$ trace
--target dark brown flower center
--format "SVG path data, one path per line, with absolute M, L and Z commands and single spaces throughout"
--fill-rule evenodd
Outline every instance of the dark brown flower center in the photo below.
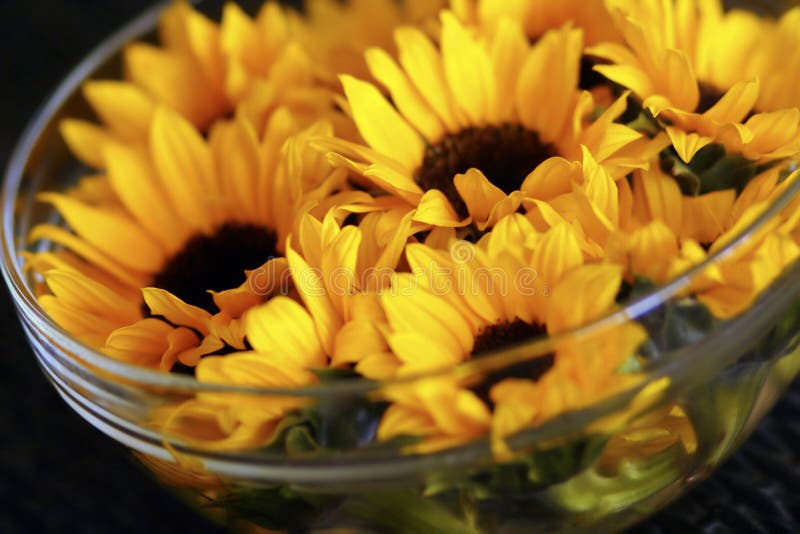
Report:
M 537 324 L 529 324 L 519 320 L 512 322 L 506 322 L 490 326 L 481 331 L 476 339 L 472 354 L 473 358 L 478 358 L 485 353 L 510 347 L 520 343 L 546 334 L 544 328 Z M 484 377 L 483 382 L 473 389 L 477 396 L 489 405 L 493 406 L 490 396 L 490 391 L 493 386 L 502 381 L 509 378 L 516 378 L 532 380 L 538 380 L 553 366 L 554 357 L 551 353 L 543 356 L 519 362 L 498 370 L 490 372 Z
M 273 232 L 260 226 L 236 223 L 228 223 L 220 227 L 213 235 L 197 235 L 188 240 L 183 249 L 170 259 L 159 273 L 154 277 L 153 286 L 166 290 L 189 304 L 203 308 L 212 313 L 216 313 L 216 307 L 208 290 L 220 291 L 237 287 L 245 281 L 244 270 L 257 268 L 278 255 L 276 251 L 277 238 Z
M 724 92 L 719 89 L 712 84 L 701 81 L 698 83 L 699 89 L 700 97 L 696 112 L 696 113 L 701 114 L 709 110 L 724 96 Z
M 518 124 L 506 124 L 499 126 L 471 127 L 454 134 L 447 134 L 437 143 L 427 147 L 422 165 L 416 172 L 416 181 L 425 190 L 437 189 L 443 192 L 461 217 L 469 215 L 465 204 L 456 190 L 453 179 L 458 174 L 462 174 L 472 168 L 480 169 L 492 183 L 508 194 L 519 189 L 524 180 L 540 163 L 557 154 L 551 145 L 543 143 L 537 133 Z

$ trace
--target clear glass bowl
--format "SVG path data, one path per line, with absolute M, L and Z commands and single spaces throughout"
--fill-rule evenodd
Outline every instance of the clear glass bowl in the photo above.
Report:
M 30 249 L 25 236 L 39 222 L 59 222 L 51 209 L 35 202 L 38 191 L 65 189 L 83 170 L 71 156 L 56 129 L 62 118 L 91 116 L 78 88 L 86 78 L 119 75 L 119 51 L 126 42 L 151 35 L 159 14 L 156 9 L 142 15 L 101 45 L 72 72 L 34 118 L 13 155 L 4 184 L 2 204 L 2 271 L 40 366 L 64 400 L 88 422 L 127 447 L 167 485 L 183 493 L 217 521 L 242 530 L 255 525 L 279 531 L 398 532 L 502 532 L 619 530 L 658 509 L 704 477 L 742 442 L 800 370 L 800 265 L 787 269 L 742 316 L 715 322 L 683 299 L 687 288 L 712 264 L 735 256 L 765 233 L 799 199 L 800 182 L 795 182 L 762 217 L 708 261 L 671 282 L 625 302 L 619 311 L 577 331 L 546 340 L 536 340 L 464 365 L 456 371 L 461 379 L 474 384 L 519 362 L 549 354 L 563 343 L 578 347 L 588 360 L 602 350 L 603 339 L 615 329 L 636 320 L 648 330 L 651 364 L 641 372 L 641 381 L 599 403 L 563 415 L 509 437 L 501 459 L 488 436 L 438 452 L 410 454 L 400 446 L 365 446 L 376 429 L 367 423 L 385 408 L 387 388 L 413 385 L 434 376 L 408 378 L 402 383 L 382 384 L 361 380 L 334 380 L 298 391 L 263 390 L 201 384 L 191 377 L 153 372 L 112 360 L 79 343 L 50 320 L 35 298 L 35 281 L 24 271 L 21 252 Z M 191 434 L 191 425 L 165 424 L 164 412 L 197 399 L 254 405 L 289 402 L 315 412 L 323 450 L 303 449 L 302 435 L 294 436 L 293 448 L 219 449 Z

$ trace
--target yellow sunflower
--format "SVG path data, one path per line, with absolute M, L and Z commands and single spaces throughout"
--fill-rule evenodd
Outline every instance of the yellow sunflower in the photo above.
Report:
M 547 32 L 570 23 L 583 30 L 587 44 L 591 45 L 606 42 L 617 42 L 621 40 L 603 0 L 562 0 L 558 2 L 550 2 L 538 0 L 512 0 L 508 1 L 476 0 L 451 0 L 451 9 L 463 21 L 495 28 L 503 17 L 521 21 L 529 40 L 538 39 Z
M 359 358 L 353 356 L 364 351 L 378 351 L 387 349 L 385 343 L 375 324 L 378 292 L 391 280 L 408 239 L 415 231 L 411 223 L 411 216 L 397 211 L 372 211 L 366 214 L 359 224 L 342 226 L 337 222 L 336 211 L 348 212 L 353 209 L 374 209 L 365 203 L 358 205 L 341 205 L 327 214 L 322 222 L 307 213 L 301 218 L 297 230 L 287 246 L 287 259 L 299 299 L 303 302 L 313 322 L 313 328 L 305 334 L 319 339 L 325 354 L 330 356 L 332 367 L 345 367 L 357 363 Z M 256 328 L 265 328 L 276 323 L 270 316 L 259 319 L 251 316 L 249 324 Z
M 588 53 L 609 60 L 613 65 L 599 65 L 594 68 L 609 79 L 633 91 L 651 113 L 664 123 L 677 153 L 688 163 L 700 149 L 713 143 L 722 144 L 731 152 L 739 153 L 752 160 L 765 160 L 782 158 L 797 152 L 800 147 L 800 109 L 779 107 L 784 102 L 759 100 L 763 81 L 758 75 L 775 77 L 783 85 L 785 68 L 761 69 L 759 65 L 748 66 L 748 61 L 768 61 L 755 52 L 762 42 L 769 41 L 770 25 L 754 14 L 736 10 L 725 12 L 719 0 L 696 2 L 681 0 L 645 0 L 638 2 L 611 0 L 609 6 L 618 28 L 625 38 L 625 45 L 610 43 L 589 47 Z
M 289 245 L 287 257 L 295 287 L 291 296 L 277 296 L 246 311 L 243 319 L 247 340 L 253 351 L 206 357 L 197 363 L 196 376 L 201 383 L 288 389 L 311 385 L 318 381 L 311 370 L 348 366 L 348 345 L 355 343 L 360 350 L 366 350 L 375 342 L 385 344 L 379 334 L 372 332 L 368 303 L 375 297 L 366 288 L 379 280 L 378 273 L 393 272 L 409 233 L 410 217 L 398 225 L 390 213 L 369 212 L 358 226 L 339 226 L 336 214 L 368 210 L 365 204 L 343 204 L 331 209 L 322 222 L 306 212 L 298 223 L 298 238 L 304 252 L 303 257 Z M 161 410 L 155 420 L 156 424 L 171 435 L 211 449 L 231 449 L 263 446 L 282 419 L 291 411 L 309 404 L 308 398 L 204 393 L 189 401 Z M 348 335 L 344 323 L 359 325 L 357 340 Z M 338 336 L 344 331 L 344 341 Z
M 529 237 L 527 247 L 506 246 L 487 242 L 474 249 L 475 257 L 466 261 L 461 250 L 454 253 L 463 259 L 449 263 L 446 254 L 423 245 L 409 245 L 406 252 L 413 272 L 419 273 L 415 282 L 411 275 L 399 275 L 395 286 L 380 297 L 386 317 L 385 336 L 395 361 L 386 358 L 386 366 L 395 368 L 400 376 L 451 367 L 457 364 L 535 337 L 560 334 L 585 324 L 613 310 L 622 279 L 622 267 L 608 264 L 584 265 L 577 238 L 565 224 L 537 236 L 524 217 L 517 215 L 505 219 L 494 231 L 501 242 L 513 235 Z M 392 403 L 378 433 L 384 439 L 407 434 L 424 437 L 423 450 L 462 443 L 486 432 L 489 425 L 488 406 L 495 407 L 491 422 L 493 434 L 498 440 L 525 427 L 538 424 L 567 411 L 581 408 L 635 384 L 641 377 L 617 373 L 622 365 L 635 354 L 647 334 L 636 324 L 624 324 L 585 339 L 557 344 L 555 351 L 489 375 L 470 389 L 452 377 L 419 381 L 386 389 Z M 465 418 L 472 422 L 459 430 L 459 421 Z
M 436 15 L 446 4 L 446 0 L 349 0 L 343 2 L 334 0 L 306 0 L 303 13 L 290 13 L 293 35 L 315 60 L 316 74 L 330 85 L 337 85 L 337 74 L 347 73 L 360 78 L 369 78 L 369 71 L 364 60 L 364 51 L 371 47 L 379 47 L 394 54 L 395 50 L 391 35 L 398 26 L 407 25 L 425 27 L 436 21 Z
M 646 277 L 658 283 L 664 283 L 703 262 L 730 243 L 771 206 L 800 175 L 796 170 L 787 177 L 781 167 L 774 167 L 755 177 L 737 198 L 733 190 L 720 191 L 699 197 L 682 196 L 673 180 L 657 170 L 645 172 L 635 178 L 634 189 L 641 198 L 635 204 L 638 208 L 626 245 L 631 274 Z M 796 233 L 799 218 L 796 201 L 779 217 L 775 217 L 761 230 L 716 264 L 711 266 L 695 279 L 686 293 L 695 295 L 718 318 L 727 319 L 745 312 L 756 299 L 800 254 Z
M 321 112 L 331 108 L 331 98 L 327 91 L 314 85 L 311 58 L 290 38 L 288 14 L 275 2 L 267 2 L 253 21 L 233 3 L 226 4 L 221 25 L 213 22 L 184 1 L 175 1 L 162 15 L 160 29 L 161 46 L 144 43 L 130 43 L 124 50 L 125 80 L 94 80 L 84 83 L 83 95 L 102 122 L 103 126 L 85 120 L 67 119 L 61 125 L 62 134 L 73 152 L 80 160 L 94 168 L 104 168 L 104 148 L 107 143 L 117 141 L 146 146 L 156 107 L 167 107 L 180 114 L 201 131 L 207 131 L 215 120 L 226 117 L 237 107 L 249 118 L 259 133 L 270 113 L 280 106 L 289 106 L 296 115 L 320 116 Z
M 395 31 L 400 65 L 382 49 L 369 49 L 366 56 L 373 76 L 388 88 L 394 106 L 387 101 L 375 85 L 349 76 L 341 76 L 352 116 L 368 147 L 336 139 L 318 140 L 317 145 L 330 152 L 331 161 L 357 172 L 378 187 L 405 202 L 409 209 L 417 209 L 414 221 L 435 226 L 462 227 L 472 221 L 488 227 L 493 211 L 513 212 L 527 196 L 527 176 L 541 164 L 557 157 L 580 161 L 584 146 L 616 177 L 626 174 L 630 168 L 642 165 L 643 154 L 653 153 L 653 142 L 627 127 L 613 122 L 625 111 L 625 96 L 606 109 L 594 123 L 586 119 L 595 109 L 591 94 L 577 90 L 582 41 L 582 32 L 566 27 L 546 34 L 536 44 L 530 45 L 520 26 L 505 18 L 492 36 L 471 33 L 448 11 L 442 13 L 442 38 L 438 47 L 422 31 L 404 27 Z M 481 172 L 462 175 L 473 167 Z M 554 176 L 555 183 L 568 180 Z
M 463 242 L 453 242 L 449 251 L 434 248 L 426 244 L 408 244 L 405 255 L 411 272 L 397 274 L 391 288 L 381 292 L 380 303 L 386 317 L 385 338 L 391 350 L 384 364 L 401 375 L 412 374 L 451 367 L 467 360 L 474 354 L 547 333 L 557 333 L 592 319 L 611 308 L 621 281 L 622 267 L 608 265 L 599 270 L 587 265 L 576 232 L 568 224 L 560 224 L 541 234 L 521 215 L 516 214 L 506 218 L 476 246 Z M 572 311 L 570 317 L 561 315 L 553 290 L 561 284 L 561 279 L 574 270 L 597 273 L 597 284 L 587 289 L 585 295 L 570 303 Z
M 118 295 L 122 287 L 132 309 L 145 303 L 150 316 L 165 318 L 172 325 L 188 327 L 202 335 L 202 342 L 191 351 L 183 351 L 178 359 L 185 365 L 196 365 L 199 357 L 225 348 L 245 349 L 242 316 L 247 309 L 275 293 L 286 292 L 284 243 L 302 206 L 329 196 L 344 184 L 345 173 L 330 168 L 322 157 L 308 146 L 307 139 L 333 133 L 331 124 L 323 119 L 305 128 L 284 108 L 274 113 L 261 140 L 245 117 L 216 124 L 206 141 L 186 119 L 164 107 L 154 113 L 147 150 L 115 143 L 104 148 L 108 187 L 88 196 L 83 187 L 78 194 L 42 193 L 40 199 L 55 206 L 73 232 L 48 223 L 38 226 L 31 231 L 31 240 L 47 240 L 70 251 L 104 275 L 97 282 L 112 280 Z M 149 332 L 161 337 L 167 331 L 149 318 L 134 331 L 111 332 L 103 344 L 99 335 L 90 340 L 113 356 L 136 349 L 129 343 Z M 65 302 L 61 289 L 45 299 Z M 53 261 L 52 254 L 31 265 L 45 266 Z M 83 289 L 73 281 L 67 291 L 78 292 Z
M 413 436 L 421 438 L 421 442 L 410 448 L 413 452 L 422 454 L 456 446 L 486 435 L 491 427 L 492 415 L 486 404 L 473 392 L 461 385 L 451 377 L 439 377 L 419 380 L 410 385 L 399 387 L 387 388 L 385 398 L 392 403 L 384 414 L 378 429 L 377 439 L 387 441 L 400 436 Z
M 301 33 L 294 28 L 296 20 L 295 13 L 274 1 L 264 3 L 255 18 L 251 18 L 232 2 L 226 3 L 220 25 L 220 46 L 226 62 L 225 90 L 229 99 L 237 105 L 237 110 L 247 116 L 259 131 L 274 110 L 282 106 L 289 107 L 296 116 L 316 118 L 333 107 L 332 94 L 318 83 L 317 71 L 319 64 L 310 54 L 311 41 L 301 42 Z
M 756 108 L 764 110 L 771 110 L 800 107 L 800 97 L 794 89 L 800 82 L 798 72 L 800 65 L 800 8 L 796 7 L 787 11 L 777 22 L 763 21 L 762 23 L 766 28 L 757 44 L 751 52 L 752 58 L 744 65 L 759 77 L 762 84 Z
M 176 405 L 159 407 L 153 414 L 151 424 L 167 436 L 178 439 L 205 450 L 230 451 L 240 451 L 262 446 L 269 441 L 276 428 L 288 413 L 306 405 L 307 401 L 299 397 L 272 395 L 262 395 L 223 393 L 200 393 L 194 398 Z M 204 384 L 281 389 L 294 389 L 313 384 L 316 380 L 313 374 L 304 368 L 291 366 L 284 362 L 279 365 L 273 365 L 262 357 L 246 353 L 238 353 L 225 356 L 210 356 L 202 360 L 196 370 L 197 380 Z

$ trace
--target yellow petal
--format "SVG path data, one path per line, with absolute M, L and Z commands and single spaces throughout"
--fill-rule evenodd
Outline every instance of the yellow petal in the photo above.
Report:
M 666 283 L 669 262 L 678 256 L 680 252 L 677 237 L 662 221 L 656 220 L 634 232 L 631 237 L 630 253 L 632 274 L 642 275 L 658 283 Z
M 395 38 L 399 52 L 399 59 L 401 64 L 412 82 L 423 96 L 432 110 L 438 115 L 447 130 L 453 132 L 458 131 L 462 126 L 445 79 L 443 63 L 438 51 L 424 33 L 414 28 L 406 27 L 400 27 L 395 32 Z
M 622 281 L 622 269 L 619 265 L 588 265 L 576 268 L 565 275 L 553 290 L 547 320 L 548 333 L 555 334 L 581 326 L 601 317 L 612 309 Z
M 693 69 L 686 54 L 682 51 L 669 49 L 666 52 L 666 61 L 662 75 L 666 80 L 666 87 L 661 88 L 661 91 L 665 91 L 674 106 L 685 111 L 694 111 L 698 105 L 700 96 Z
M 797 136 L 800 129 L 800 109 L 793 108 L 775 112 L 758 114 L 749 119 L 745 125 L 748 130 L 752 132 L 753 140 L 744 147 L 743 154 L 750 159 L 759 159 L 764 155 L 770 154 L 774 157 L 787 156 L 796 153 L 798 146 Z
M 571 185 L 573 181 L 580 178 L 582 169 L 580 163 L 571 161 L 558 157 L 553 157 L 544 161 L 526 177 L 520 189 L 530 199 L 549 201 L 571 191 Z
M 438 141 L 445 132 L 442 123 L 429 107 L 423 98 L 411 83 L 392 57 L 385 51 L 379 48 L 369 48 L 366 53 L 366 59 L 372 75 L 388 89 L 396 106 L 403 116 L 431 143 Z
M 145 143 L 155 108 L 154 104 L 146 94 L 137 86 L 126 82 L 116 81 L 88 81 L 83 88 L 84 94 L 92 107 L 102 120 L 106 124 L 116 132 L 121 138 Z
M 110 275 L 132 288 L 139 288 L 146 284 L 150 277 L 149 273 L 143 273 L 129 270 L 104 253 L 103 251 L 65 229 L 51 225 L 38 225 L 30 232 L 29 239 L 32 242 L 43 240 L 49 240 L 68 249 L 92 264 L 105 271 Z
M 725 230 L 725 224 L 729 217 L 736 198 L 736 192 L 732 190 L 723 190 L 696 197 L 683 197 L 683 222 L 680 232 L 682 237 L 692 239 L 700 243 L 711 243 L 719 237 Z
M 584 258 L 577 237 L 570 226 L 562 223 L 548 231 L 537 245 L 530 263 L 535 268 L 542 283 L 551 287 L 555 287 L 566 273 L 583 264 Z
M 149 318 L 118 329 L 111 333 L 102 349 L 103 353 L 108 355 L 115 359 L 126 362 L 156 368 L 160 367 L 161 360 L 168 347 L 167 335 L 174 329 L 169 325 L 161 320 Z
M 489 55 L 485 49 L 458 21 L 452 13 L 444 10 L 441 15 L 442 25 L 441 50 L 445 76 L 455 101 L 467 117 L 472 125 L 483 125 L 489 117 L 497 117 L 497 94 L 493 69 Z
M 186 366 L 193 367 L 198 365 L 202 357 L 216 352 L 224 348 L 224 342 L 215 336 L 207 336 L 197 345 L 179 352 L 175 357 L 181 363 Z
M 658 169 L 654 168 L 647 172 L 637 174 L 634 179 L 634 187 L 642 189 L 652 219 L 661 220 L 676 234 L 680 231 L 684 217 L 683 212 L 683 198 L 680 188 L 675 180 Z
M 436 432 L 436 428 L 429 415 L 421 411 L 411 409 L 402 405 L 394 404 L 388 408 L 381 420 L 378 432 L 378 440 L 385 441 L 397 436 L 420 435 L 427 435 Z
M 556 141 L 567 125 L 570 115 L 571 105 L 578 85 L 579 65 L 583 41 L 582 32 L 566 26 L 562 29 L 545 34 L 532 48 L 522 68 L 519 79 L 515 96 L 521 122 L 527 127 L 538 132 L 543 142 L 548 143 Z M 549 80 L 545 85 L 540 81 L 545 79 Z M 543 106 L 543 101 L 549 104 Z M 553 91 L 556 86 L 559 90 Z
M 414 221 L 422 223 L 445 227 L 461 227 L 469 224 L 469 219 L 462 220 L 455 211 L 446 196 L 440 191 L 436 189 L 431 189 L 422 196 L 414 216 Z
M 488 118 L 491 123 L 498 123 L 513 120 L 515 89 L 517 80 L 529 47 L 528 41 L 520 25 L 511 20 L 503 18 L 498 25 L 494 38 L 491 51 L 492 63 L 496 81 L 496 115 L 492 116 L 492 108 Z
M 395 195 L 413 205 L 417 204 L 421 199 L 423 195 L 422 191 L 409 173 L 399 171 L 387 166 L 377 164 L 369 167 L 361 173 L 377 186 L 394 195 Z
M 111 319 L 96 315 L 86 311 L 69 306 L 53 295 L 46 294 L 39 297 L 39 303 L 53 321 L 73 336 L 92 347 L 97 348 L 101 347 L 109 333 L 122 325 Z
M 388 346 L 383 335 L 376 325 L 363 321 L 352 321 L 345 324 L 336 335 L 335 347 L 331 365 L 336 366 L 358 363 L 369 355 L 386 353 Z
M 422 162 L 424 150 L 423 142 L 419 135 L 397 111 L 392 107 L 372 84 L 357 79 L 347 75 L 342 75 L 341 80 L 353 113 L 353 118 L 357 125 L 361 134 L 370 146 L 382 154 L 393 157 L 407 169 L 413 171 Z
M 294 363 L 299 366 L 307 368 L 318 368 L 326 366 L 326 357 L 318 338 L 312 318 L 302 306 L 290 298 L 278 296 L 261 306 L 250 310 L 245 317 L 247 337 L 254 349 Z
M 630 90 L 640 98 L 644 99 L 654 94 L 655 89 L 650 78 L 646 72 L 636 66 L 635 65 L 597 65 L 593 69 L 610 80 Z
M 744 120 L 748 113 L 750 113 L 757 101 L 760 89 L 760 84 L 758 79 L 743 81 L 738 82 L 726 92 L 724 96 L 711 108 L 703 114 L 707 118 L 720 123 L 738 123 Z
M 207 213 L 208 198 L 219 197 L 213 174 L 214 170 L 212 155 L 199 133 L 184 119 L 175 113 L 164 108 L 159 108 L 154 116 L 150 140 L 150 146 L 154 163 L 162 184 L 177 214 L 193 229 L 211 233 L 213 222 Z
M 74 231 L 89 243 L 110 257 L 115 259 L 125 266 L 141 272 L 155 272 L 159 270 L 166 259 L 165 251 L 131 219 L 117 212 L 88 206 L 67 196 L 55 193 L 43 193 L 38 196 L 40 200 L 53 204 Z
M 356 271 L 359 248 L 362 236 L 359 228 L 352 226 L 347 226 L 338 233 L 335 238 L 330 240 L 330 244 L 323 249 L 321 264 L 323 276 L 323 281 L 327 289 L 327 293 L 337 310 L 339 316 L 344 316 L 345 310 L 344 300 L 351 295 L 356 293 L 360 286 L 361 280 L 357 280 Z M 332 217 L 326 218 L 332 220 Z
M 414 332 L 437 342 L 446 348 L 449 355 L 466 355 L 471 352 L 474 340 L 472 334 L 472 329 L 459 311 L 453 307 L 450 303 L 425 289 L 419 288 L 402 294 L 392 295 L 388 293 L 382 296 L 381 302 L 392 330 L 398 332 Z
M 134 43 L 125 48 L 125 60 L 127 73 L 133 83 L 143 88 L 157 101 L 175 110 L 199 128 L 205 128 L 212 119 L 224 115 L 228 104 L 209 91 L 197 91 L 197 87 L 204 87 L 208 82 L 194 63 L 181 54 L 164 50 L 148 44 Z
M 118 143 L 109 143 L 105 148 L 104 153 L 107 164 L 108 178 L 117 195 L 128 210 L 134 215 L 141 226 L 145 228 L 153 239 L 162 243 L 167 251 L 172 254 L 176 253 L 189 236 L 186 226 L 174 216 L 172 208 L 165 197 L 165 193 L 158 182 L 153 169 L 149 162 L 139 151 Z
M 73 119 L 66 119 L 60 123 L 60 130 L 63 137 L 73 154 L 84 163 L 93 168 L 98 169 L 105 169 L 105 164 L 103 157 L 103 147 L 112 139 L 109 133 L 100 127 L 90 122 Z
M 625 92 L 595 121 L 581 134 L 581 143 L 586 146 L 598 161 L 604 161 L 623 148 L 642 138 L 642 134 L 624 125 L 614 122 L 626 111 L 629 92 Z M 582 116 L 575 119 L 583 121 Z
M 245 119 L 240 116 L 229 124 L 213 129 L 210 143 L 219 176 L 223 178 L 219 185 L 221 199 L 225 201 L 224 212 L 220 212 L 219 219 L 224 215 L 252 223 L 260 222 L 257 205 L 258 200 L 257 185 L 260 175 L 259 147 L 255 132 Z
M 50 270 L 45 275 L 45 280 L 52 293 L 67 305 L 104 317 L 112 318 L 121 324 L 132 323 L 141 318 L 140 303 L 136 300 L 132 301 L 124 298 L 105 286 L 78 273 L 62 270 Z
M 425 372 L 450 368 L 464 361 L 467 355 L 456 348 L 452 341 L 445 338 L 438 338 L 434 339 L 427 337 L 423 334 L 415 332 L 397 332 L 387 334 L 386 339 L 394 354 L 403 364 L 399 371 L 411 375 Z
M 454 184 L 459 194 L 464 201 L 473 220 L 479 225 L 487 222 L 495 206 L 507 198 L 505 193 L 489 181 L 481 171 L 473 168 L 464 173 L 454 176 Z
M 597 209 L 606 217 L 613 227 L 617 227 L 619 223 L 619 192 L 616 184 L 605 168 L 599 165 L 587 148 L 584 145 L 583 152 L 584 190 L 587 197 Z
M 342 319 L 329 297 L 323 278 L 325 274 L 320 271 L 320 262 L 312 268 L 306 261 L 289 246 L 287 246 L 287 257 L 294 281 L 301 298 L 313 318 L 318 336 L 326 352 L 332 353 L 335 334 L 341 326 Z
M 211 319 L 211 314 L 205 310 L 198 307 L 187 304 L 167 291 L 157 288 L 150 287 L 141 289 L 146 304 L 150 310 L 152 315 L 163 317 L 171 323 L 175 325 L 191 327 L 204 335 L 209 334 L 209 323 Z
M 706 137 L 696 133 L 688 133 L 672 127 L 667 127 L 666 131 L 675 149 L 679 156 L 684 162 L 689 163 L 700 150 L 713 142 L 712 138 Z
M 369 379 L 383 381 L 389 380 L 397 376 L 397 374 L 402 365 L 398 358 L 388 351 L 381 353 L 368 355 L 362 359 L 357 363 L 355 368 L 358 373 Z

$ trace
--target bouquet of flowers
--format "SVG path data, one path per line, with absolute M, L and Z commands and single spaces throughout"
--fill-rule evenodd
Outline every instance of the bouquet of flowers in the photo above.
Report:
M 668 468 L 695 455 L 703 433 L 737 406 L 735 393 L 712 391 L 700 404 L 661 403 L 671 379 L 645 380 L 648 368 L 726 322 L 741 317 L 800 255 L 800 208 L 792 201 L 730 254 L 724 252 L 796 185 L 800 134 L 800 9 L 775 19 L 723 8 L 719 0 L 451 0 L 309 0 L 301 12 L 270 1 L 252 16 L 230 2 L 218 23 L 180 0 L 163 12 L 159 44 L 133 43 L 125 48 L 122 79 L 86 81 L 82 91 L 98 120 L 65 120 L 60 133 L 87 173 L 70 189 L 39 194 L 64 220 L 35 226 L 29 238 L 52 245 L 24 255 L 44 309 L 63 330 L 109 358 L 218 385 L 274 391 L 265 396 L 205 392 L 154 410 L 150 424 L 161 433 L 207 451 L 278 451 L 291 456 L 399 451 L 403 455 L 431 454 L 485 440 L 499 467 L 426 481 L 424 496 L 455 495 L 473 520 L 484 504 L 547 487 L 549 500 L 569 509 L 601 513 L 674 479 Z M 625 409 L 585 427 L 581 436 L 525 446 L 520 435 L 626 392 Z M 259 491 L 259 506 L 272 512 L 267 528 L 287 528 L 315 500 L 282 488 Z M 677 297 L 654 313 L 632 316 L 626 305 L 695 269 Z M 369 392 L 313 402 L 294 394 L 330 384 Z M 413 501 L 417 521 L 458 532 L 454 518 Z M 377 495 L 347 510 L 412 509 Z M 245 506 L 253 496 L 238 494 L 226 506 Z M 798 319 L 793 314 L 778 329 L 792 333 Z M 601 487 L 604 500 L 585 497 Z

